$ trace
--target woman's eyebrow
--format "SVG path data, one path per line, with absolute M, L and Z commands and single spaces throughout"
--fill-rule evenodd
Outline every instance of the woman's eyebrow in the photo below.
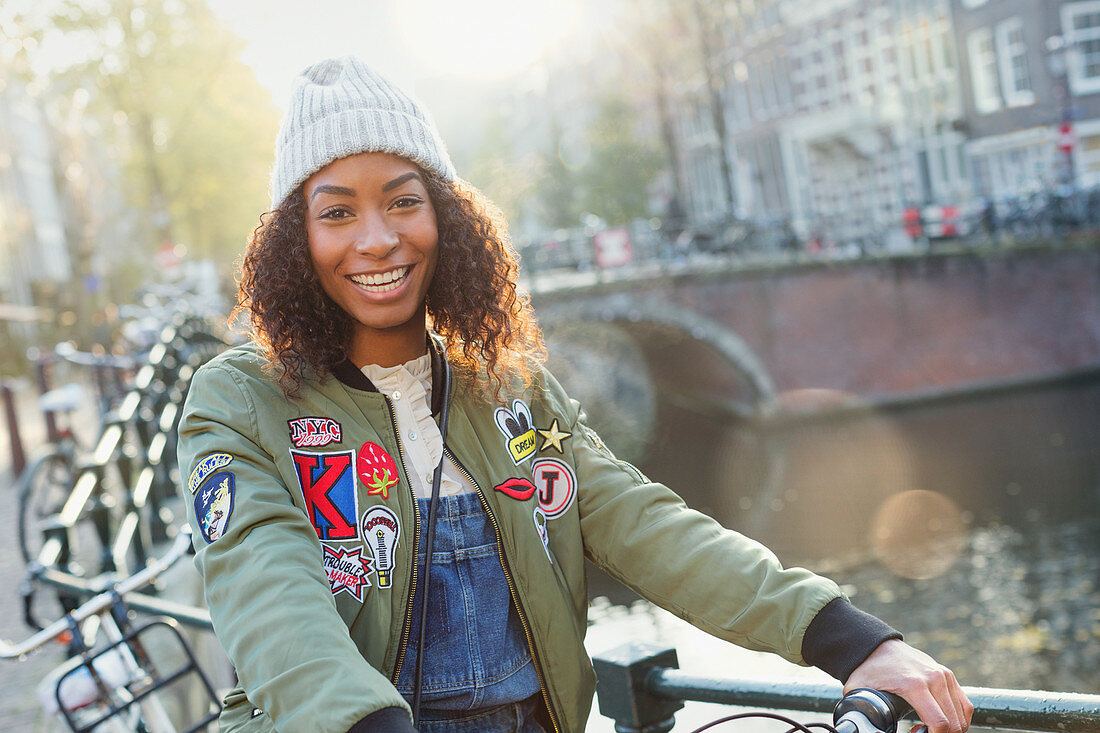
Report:
M 386 183 L 382 187 L 382 192 L 386 192 L 395 188 L 412 179 L 421 179 L 418 173 L 413 170 Z
M 350 196 L 354 196 L 355 194 L 354 190 L 349 188 L 330 184 L 321 184 L 311 193 L 310 202 L 311 202 L 321 193 L 330 193 L 335 195 Z

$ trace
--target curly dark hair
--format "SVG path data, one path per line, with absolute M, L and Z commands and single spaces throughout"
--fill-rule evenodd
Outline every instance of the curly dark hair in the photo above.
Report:
M 545 360 L 546 351 L 527 295 L 517 290 L 518 263 L 502 214 L 477 188 L 463 181 L 448 182 L 432 172 L 421 170 L 436 216 L 439 239 L 439 260 L 425 300 L 432 328 L 443 337 L 452 366 L 460 373 L 486 383 L 496 397 L 507 379 L 517 378 L 530 385 L 535 365 Z M 306 201 L 300 185 L 274 210 L 263 214 L 242 259 L 236 313 L 248 312 L 252 336 L 272 366 L 284 393 L 290 398 L 298 392 L 309 370 L 326 379 L 334 366 L 345 359 L 352 332 L 353 320 L 325 293 L 312 266 L 306 230 Z

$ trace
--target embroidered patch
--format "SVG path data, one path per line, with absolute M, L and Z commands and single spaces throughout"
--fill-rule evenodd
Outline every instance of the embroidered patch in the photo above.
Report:
M 223 471 L 209 476 L 196 493 L 194 505 L 197 521 L 202 535 L 207 543 L 212 543 L 225 533 L 234 506 L 235 486 L 235 477 L 231 472 Z
M 356 465 L 359 478 L 367 488 L 368 495 L 381 495 L 383 499 L 388 499 L 389 490 L 399 483 L 398 467 L 394 459 L 378 444 L 371 442 L 365 442 L 359 451 Z
M 564 452 L 562 444 L 562 441 L 571 437 L 572 433 L 560 430 L 558 421 L 555 417 L 549 430 L 538 429 L 537 431 L 544 439 L 539 449 L 543 451 L 550 447 L 558 451 L 560 454 Z
M 333 419 L 317 417 L 305 417 L 288 420 L 291 441 L 295 447 L 321 447 L 333 443 L 338 443 L 342 440 L 340 424 Z
M 224 453 L 215 453 L 207 456 L 200 461 L 191 473 L 188 482 L 189 493 L 194 494 L 200 485 L 213 471 L 226 466 L 232 462 L 233 458 L 230 454 Z
M 529 408 L 522 400 L 515 399 L 510 410 L 504 407 L 497 408 L 494 415 L 498 427 L 506 439 L 507 447 L 513 462 L 517 465 L 536 451 L 536 437 Z
M 539 506 L 545 512 L 547 520 L 559 517 L 567 511 L 574 501 L 577 491 L 577 479 L 572 467 L 557 458 L 540 458 L 533 463 L 533 478 L 539 492 Z
M 533 495 L 537 488 L 531 481 L 525 478 L 510 478 L 494 487 L 495 490 L 499 491 L 512 498 L 517 500 L 524 501 L 528 499 Z
M 549 541 L 547 527 L 547 517 L 540 508 L 536 507 L 533 513 L 533 517 L 536 530 L 544 547 L 548 559 L 552 563 L 552 559 L 549 547 Z
M 373 572 L 373 557 L 363 557 L 361 548 L 350 550 L 340 547 L 332 547 L 322 542 L 323 554 L 323 563 L 333 594 L 346 592 L 360 602 L 363 601 L 364 588 L 372 586 L 368 576 Z
M 372 551 L 374 562 L 374 569 L 377 574 L 379 588 L 389 588 L 392 583 L 391 573 L 393 569 L 395 552 L 400 536 L 400 523 L 395 513 L 385 506 L 377 505 L 370 508 L 364 515 L 362 522 L 364 544 Z
M 356 521 L 358 514 L 358 504 L 355 477 L 352 469 L 354 451 L 323 453 L 310 453 L 290 450 L 305 503 L 307 514 L 319 538 L 323 540 L 337 540 L 354 539 L 359 536 Z

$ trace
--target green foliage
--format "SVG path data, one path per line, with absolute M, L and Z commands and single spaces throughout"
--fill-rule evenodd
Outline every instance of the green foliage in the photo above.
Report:
M 123 186 L 128 202 L 140 212 L 140 245 L 149 252 L 166 240 L 187 245 L 192 257 L 210 257 L 227 264 L 239 254 L 261 211 L 267 209 L 267 175 L 279 115 L 268 94 L 238 57 L 244 43 L 222 25 L 202 0 L 101 0 L 97 3 L 61 1 L 52 17 L 53 29 L 78 47 L 88 49 L 85 57 L 59 74 L 54 83 L 64 96 L 83 88 L 89 100 L 84 114 L 97 122 L 103 138 L 98 142 L 109 146 L 124 174 Z
M 609 92 L 598 100 L 596 114 L 589 127 L 590 160 L 579 172 L 580 189 L 585 193 L 585 209 L 596 214 L 610 224 L 623 224 L 647 214 L 648 187 L 661 168 L 662 157 L 654 145 L 640 137 L 636 128 L 636 116 L 633 108 L 624 95 Z

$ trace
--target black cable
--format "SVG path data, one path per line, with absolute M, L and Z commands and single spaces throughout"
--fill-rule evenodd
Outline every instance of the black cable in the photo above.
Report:
M 433 473 L 432 490 L 425 533 L 425 566 L 422 587 L 422 600 L 416 658 L 412 709 L 414 726 L 419 723 L 422 686 L 422 664 L 425 651 L 425 646 L 431 567 L 435 532 L 435 526 L 443 464 L 446 459 L 445 451 L 441 451 L 441 458 Z M 451 376 L 449 364 L 443 351 L 441 349 L 441 362 L 443 373 L 443 383 L 442 387 L 443 397 L 440 410 L 439 427 L 441 435 L 441 444 L 445 447 L 451 385 Z
M 814 727 L 819 727 L 835 733 L 835 729 L 828 725 L 819 723 L 804 725 L 790 718 L 778 714 L 761 712 L 749 712 L 723 717 L 710 722 L 690 732 L 699 733 L 725 722 L 729 722 L 741 719 L 754 718 L 774 719 L 786 723 L 791 726 L 788 732 L 813 733 L 809 728 Z

